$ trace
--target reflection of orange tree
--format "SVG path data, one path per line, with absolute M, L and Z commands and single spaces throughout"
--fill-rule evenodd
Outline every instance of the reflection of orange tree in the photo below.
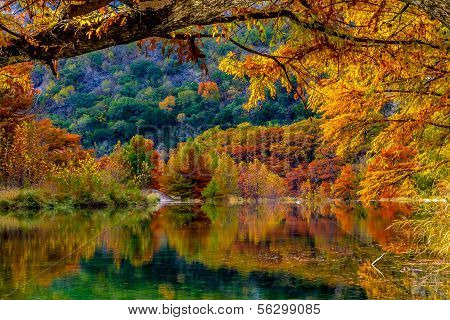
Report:
M 129 216 L 128 216 L 116 226 L 108 227 L 102 235 L 101 240 L 105 248 L 113 253 L 116 263 L 119 264 L 121 259 L 126 259 L 130 261 L 132 265 L 139 266 L 151 260 L 155 251 L 159 244 L 153 236 L 151 220 L 147 212 L 137 212 Z
M 103 213 L 93 213 L 88 220 L 80 214 L 75 214 L 68 216 L 59 215 L 51 218 L 47 216 L 31 221 L 24 221 L 10 217 L 1 217 L 0 224 L 2 237 L 0 241 L 0 270 L 10 270 L 11 277 L 0 277 L 0 298 L 15 293 L 12 289 L 19 289 L 19 292 L 25 292 L 36 284 L 47 285 L 54 279 L 73 272 L 77 271 L 80 260 L 93 258 L 96 248 L 102 246 L 112 252 L 117 260 L 121 257 L 127 258 L 135 265 L 139 265 L 152 258 L 155 245 L 152 235 L 148 214 L 142 213 L 135 213 L 128 215 L 114 215 L 110 216 Z
M 187 211 L 173 212 L 173 208 L 166 208 L 156 220 L 163 230 L 161 234 L 178 253 L 182 257 L 188 261 L 198 261 L 213 269 L 232 268 L 244 274 L 249 274 L 254 271 L 287 273 L 307 279 L 332 284 L 354 284 L 363 286 L 370 298 L 380 299 L 416 297 L 421 299 L 420 289 L 435 290 L 425 296 L 441 298 L 446 295 L 442 280 L 434 287 L 430 287 L 431 280 L 424 279 L 424 273 L 419 277 L 414 274 L 413 267 L 404 269 L 410 264 L 404 255 L 388 255 L 377 264 L 383 270 L 384 278 L 370 265 L 370 261 L 381 255 L 383 249 L 393 246 L 400 248 L 401 241 L 396 232 L 386 229 L 399 213 L 410 215 L 411 209 L 407 204 L 397 203 L 382 203 L 377 207 L 355 209 L 354 207 L 341 203 L 334 204 L 326 203 L 316 207 L 267 204 L 255 206 L 218 207 L 211 205 L 204 205 L 200 211 L 198 207 Z M 175 215 L 181 215 L 185 218 L 173 219 Z M 376 241 L 381 246 L 371 245 Z M 211 222 L 204 221 L 207 216 Z
M 171 208 L 167 208 L 158 218 L 164 228 L 170 246 L 175 248 L 182 257 L 189 261 L 199 261 L 211 268 L 228 267 L 247 274 L 253 271 L 272 271 L 285 272 L 311 279 L 317 279 L 331 283 L 357 283 L 358 262 L 354 257 L 354 252 L 372 252 L 371 256 L 379 255 L 379 250 L 369 246 L 360 246 L 360 242 L 339 228 L 333 218 L 321 216 L 315 217 L 315 212 L 303 207 L 277 204 L 261 204 L 257 206 L 217 207 L 209 205 L 202 206 L 204 213 L 181 213 L 190 217 L 184 227 L 173 222 Z M 211 223 L 201 223 L 206 214 L 211 219 Z M 196 224 L 195 228 L 190 224 Z
M 353 203 L 349 205 L 342 202 L 336 202 L 332 207 L 332 213 L 337 218 L 339 226 L 346 232 L 353 235 L 359 235 L 366 234 L 368 238 L 362 240 L 368 243 L 375 242 L 385 248 L 392 247 L 391 244 L 395 241 L 396 246 L 400 244 L 396 233 L 388 228 L 395 219 L 400 215 L 407 216 L 411 215 L 411 208 L 407 203 L 383 202 L 373 206 L 363 207 L 358 204 Z M 357 214 L 351 214 L 356 210 Z M 406 248 L 403 243 L 402 248 Z
M 95 248 L 95 241 L 89 241 L 99 230 L 93 225 L 86 226 L 87 221 L 69 224 L 61 223 L 61 220 L 68 220 L 63 218 L 55 218 L 41 224 L 39 221 L 29 222 L 21 222 L 14 218 L 6 218 L 2 217 L 2 237 L 0 249 L 0 255 L 2 263 L 1 268 L 5 270 L 11 270 L 11 282 L 10 286 L 3 284 L 2 288 L 16 288 L 20 284 L 35 279 L 37 283 L 44 284 L 49 283 L 53 278 L 71 271 L 81 258 L 88 258 L 93 255 Z M 76 250 L 81 244 L 86 244 L 81 250 Z M 8 220 L 8 226 L 5 230 L 5 220 Z M 61 260 L 65 260 L 61 263 L 56 263 Z M 70 257 L 68 253 L 73 253 Z M 19 288 L 24 290 L 27 288 Z
M 210 236 L 209 232 L 211 223 L 209 218 L 203 213 L 199 207 L 191 206 L 174 206 L 176 207 L 167 206 L 158 211 L 158 215 L 152 224 L 154 232 L 158 235 L 158 238 L 166 237 L 166 233 L 168 233 L 170 243 L 174 242 L 176 247 L 179 252 L 189 252 L 193 254 L 206 246 L 209 240 Z M 174 232 L 167 232 L 168 229 Z M 190 231 L 195 230 L 195 232 Z

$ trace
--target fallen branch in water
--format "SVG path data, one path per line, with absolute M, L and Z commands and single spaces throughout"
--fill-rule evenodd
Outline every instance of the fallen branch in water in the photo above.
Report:
M 372 267 L 384 277 L 384 274 L 374 265 L 387 253 L 383 253 L 381 256 L 374 260 L 371 264 Z

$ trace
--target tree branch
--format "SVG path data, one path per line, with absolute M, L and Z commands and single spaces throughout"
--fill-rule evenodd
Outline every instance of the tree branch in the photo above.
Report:
M 0 24 L 0 29 L 17 38 L 21 38 L 23 37 L 19 34 L 13 31 L 12 31 L 5 26 L 1 23 Z
M 285 78 L 288 82 L 289 84 L 296 93 L 299 98 L 302 102 L 306 113 L 309 119 L 312 119 L 311 114 L 308 108 L 307 107 L 307 103 L 302 97 L 296 86 L 295 87 L 291 80 L 288 72 L 286 67 L 277 57 L 254 50 L 243 45 L 239 43 L 231 38 L 228 40 L 240 48 L 248 52 L 268 58 L 273 60 L 282 70 L 285 76 Z
M 312 23 L 306 22 L 301 20 L 292 12 L 287 10 L 283 10 L 279 14 L 289 18 L 297 24 L 302 27 L 306 29 L 317 31 L 321 32 L 330 36 L 336 37 L 344 40 L 348 40 L 352 42 L 369 44 L 386 45 L 425 45 L 437 49 L 440 47 L 434 44 L 423 41 L 418 39 L 404 40 L 393 40 L 381 39 L 362 37 L 357 37 L 347 34 L 342 33 L 337 31 L 328 29 L 326 26 L 318 22 Z
M 305 22 L 298 18 L 296 14 L 288 10 L 267 12 L 263 10 L 250 12 L 243 14 L 231 14 L 233 8 L 242 7 L 248 8 L 255 4 L 255 0 L 159 0 L 166 5 L 159 7 L 152 6 L 148 10 L 141 11 L 130 8 L 119 12 L 108 20 L 95 21 L 90 24 L 82 25 L 75 19 L 62 20 L 50 29 L 32 35 L 33 43 L 28 42 L 24 37 L 11 40 L 9 45 L 5 47 L 0 47 L 0 67 L 16 63 L 38 60 L 45 61 L 63 58 L 69 58 L 105 48 L 129 43 L 149 37 L 162 37 L 175 31 L 194 25 L 207 25 L 254 19 L 269 19 L 285 17 L 306 29 L 316 31 L 345 40 L 366 45 L 423 45 L 438 49 L 437 45 L 416 39 L 406 40 L 391 40 L 357 37 L 331 29 L 320 23 Z M 107 0 L 96 0 L 98 5 L 103 4 Z M 94 34 L 93 30 L 104 30 L 98 35 Z M 156 1 L 149 1 L 142 3 L 152 3 Z
M 113 1 L 109 0 L 92 0 L 72 1 L 68 0 L 68 2 L 64 10 L 63 16 L 66 18 L 71 18 L 79 16 L 85 15 L 91 12 L 99 9 L 106 6 L 109 3 Z
M 418 7 L 424 11 L 430 16 L 440 21 L 444 25 L 448 28 L 450 28 L 450 1 L 446 0 L 401 0 L 404 2 Z
M 32 35 L 33 44 L 23 39 L 12 39 L 7 47 L 0 47 L 0 67 L 17 63 L 35 60 L 45 61 L 64 58 L 69 58 L 105 48 L 129 43 L 149 37 L 158 37 L 190 26 L 201 25 L 209 25 L 221 21 L 229 15 L 230 10 L 237 7 L 247 7 L 254 4 L 255 0 L 230 0 L 226 1 L 216 0 L 171 0 L 170 4 L 158 9 L 150 9 L 143 11 L 128 9 L 117 13 L 109 20 L 93 21 L 89 24 L 80 24 L 77 19 L 68 19 L 60 21 L 50 29 Z M 104 28 L 104 32 L 98 36 L 91 31 Z

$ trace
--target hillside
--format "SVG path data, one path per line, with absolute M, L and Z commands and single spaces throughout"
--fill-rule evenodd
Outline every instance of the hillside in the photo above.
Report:
M 277 98 L 262 103 L 261 107 L 246 111 L 241 107 L 247 101 L 246 84 L 217 69 L 217 61 L 236 48 L 231 44 L 218 44 L 213 41 L 205 41 L 202 50 L 205 54 L 207 71 L 202 70 L 201 62 L 180 63 L 176 54 L 163 53 L 161 49 L 147 50 L 134 44 L 116 47 L 74 58 L 63 60 L 59 63 L 59 80 L 55 79 L 47 69 L 41 66 L 36 67 L 33 76 L 34 83 L 41 91 L 33 111 L 40 116 L 51 118 L 56 126 L 63 127 L 74 133 L 81 134 L 84 147 L 96 149 L 97 155 L 102 155 L 110 152 L 117 141 L 127 142 L 134 134 L 142 134 L 155 142 L 159 150 L 175 147 L 177 143 L 217 125 L 223 128 L 233 127 L 245 121 L 255 125 L 289 124 L 302 119 L 306 116 L 300 104 L 280 88 Z

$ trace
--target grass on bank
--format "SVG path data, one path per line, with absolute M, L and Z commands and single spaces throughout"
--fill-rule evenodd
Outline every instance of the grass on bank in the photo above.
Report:
M 445 203 L 425 203 L 420 205 L 412 218 L 399 220 L 393 223 L 391 227 L 396 230 L 407 232 L 411 242 L 414 246 L 416 253 L 430 253 L 443 258 L 448 261 L 450 260 L 450 221 L 449 204 Z
M 53 193 L 45 189 L 22 189 L 0 190 L 0 211 L 27 210 L 32 210 L 53 209 L 62 207 L 67 208 L 123 208 L 133 206 L 149 206 L 158 203 L 158 199 L 154 194 L 147 195 L 143 194 L 139 189 L 121 189 L 103 191 L 91 192 L 57 193 Z
M 105 208 L 110 207 L 119 208 L 131 206 L 147 206 L 157 203 L 157 198 L 153 195 L 147 195 L 142 192 L 133 181 L 125 181 L 121 182 L 113 173 L 107 170 L 101 170 L 98 164 L 94 158 L 88 158 L 80 161 L 77 165 L 72 164 L 62 168 L 54 168 L 49 176 L 40 184 L 29 189 L 12 189 L 0 191 L 0 211 L 7 211 L 25 209 L 29 210 L 52 209 L 56 207 L 77 208 Z

